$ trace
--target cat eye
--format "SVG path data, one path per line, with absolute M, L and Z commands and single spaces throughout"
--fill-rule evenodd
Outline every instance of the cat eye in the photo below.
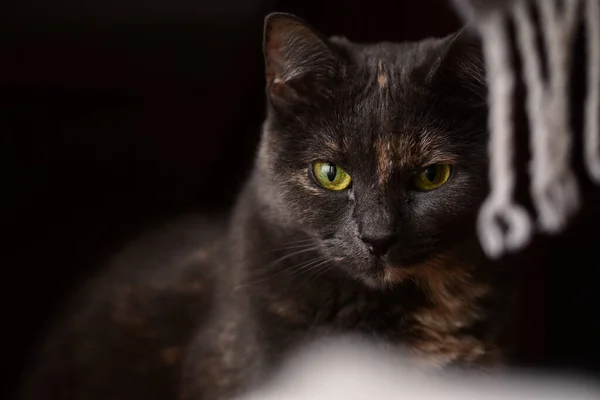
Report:
M 428 167 L 412 179 L 412 184 L 416 190 L 427 191 L 433 190 L 441 186 L 447 182 L 452 172 L 452 167 L 447 164 L 435 164 Z
M 318 184 L 327 190 L 340 191 L 346 189 L 350 186 L 351 178 L 341 167 L 335 164 L 327 162 L 315 162 L 312 167 L 313 174 Z

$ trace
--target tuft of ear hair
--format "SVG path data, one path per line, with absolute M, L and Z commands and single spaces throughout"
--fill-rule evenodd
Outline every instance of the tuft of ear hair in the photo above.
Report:
M 474 106 L 485 106 L 487 99 L 487 93 L 486 74 L 480 38 L 469 27 L 465 27 L 455 34 L 448 37 L 442 45 L 442 52 L 434 62 L 428 74 L 427 82 L 438 89 L 445 87 L 448 89 L 448 94 L 454 94 L 457 100 L 462 102 L 466 100 Z
M 305 21 L 291 14 L 285 13 L 271 13 L 265 19 L 263 50 L 265 59 L 265 67 L 267 91 L 271 100 L 275 102 L 291 103 L 298 101 L 306 101 L 309 96 L 314 95 L 326 96 L 328 87 L 325 83 L 336 75 L 339 65 L 339 59 L 335 51 L 331 48 L 328 40 Z

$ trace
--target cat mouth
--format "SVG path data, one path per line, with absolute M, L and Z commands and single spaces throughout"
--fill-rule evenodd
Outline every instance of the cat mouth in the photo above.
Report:
M 360 276 L 360 280 L 369 287 L 376 289 L 383 289 L 392 287 L 403 283 L 407 280 L 412 280 L 415 270 L 419 267 L 399 267 L 388 264 L 380 267 Z
M 377 260 L 369 272 L 363 275 L 362 280 L 369 286 L 375 288 L 381 288 L 393 286 L 400 284 L 408 280 L 412 280 L 414 275 L 418 272 L 419 268 L 425 266 L 432 258 L 430 255 L 421 253 L 421 254 L 398 258 L 391 259 L 387 256 Z
M 390 269 L 407 269 L 413 268 L 425 262 L 431 258 L 432 252 L 430 248 L 429 250 L 411 254 L 399 254 L 389 255 L 382 258 L 379 263 L 381 269 L 385 270 Z
M 359 280 L 363 282 L 366 286 L 376 290 L 380 290 L 392 287 L 402 283 L 408 278 L 410 278 L 410 274 L 408 269 L 389 266 L 383 266 L 383 267 L 373 270 L 369 273 L 359 276 Z

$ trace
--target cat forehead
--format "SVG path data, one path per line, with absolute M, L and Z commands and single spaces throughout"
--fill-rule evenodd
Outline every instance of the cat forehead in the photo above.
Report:
M 340 39 L 335 37 L 331 39 L 333 45 L 343 51 L 349 57 L 351 64 L 359 69 L 371 71 L 383 66 L 392 71 L 407 73 L 415 69 L 420 68 L 432 63 L 442 53 L 444 40 L 432 38 L 416 42 L 407 42 L 399 43 L 389 42 L 367 43 L 355 43 L 345 39 Z
M 345 159 L 365 160 L 369 159 L 374 160 L 380 166 L 415 168 L 437 162 L 452 162 L 454 156 L 450 150 L 449 142 L 447 133 L 437 128 L 423 124 L 415 125 L 400 129 L 383 130 L 379 129 L 359 129 L 353 130 L 340 127 L 330 133 L 316 134 L 314 140 L 315 148 L 308 150 L 324 154 L 334 160 Z M 387 167 L 380 170 L 389 170 Z
M 395 148 L 414 147 L 420 143 L 428 146 L 443 145 L 442 128 L 452 116 L 442 115 L 434 109 L 435 104 L 443 102 L 439 93 L 432 92 L 427 82 L 427 73 L 439 49 L 437 38 L 413 43 L 394 43 L 360 44 L 346 43 L 354 53 L 352 65 L 347 72 L 348 76 L 344 81 L 345 90 L 341 91 L 333 101 L 332 108 L 324 114 L 324 121 L 344 127 L 336 130 L 338 139 L 357 140 L 382 138 L 396 143 Z
M 341 112 L 350 112 L 355 115 L 379 113 L 396 115 L 407 112 L 411 105 L 424 105 L 433 98 L 427 80 L 428 73 L 436 57 L 437 48 L 434 44 L 410 43 L 389 43 L 385 42 L 371 45 L 349 43 L 345 45 L 350 61 L 344 72 L 343 84 L 335 102 L 342 106 Z M 362 118 L 363 122 L 370 120 Z
M 369 164 L 376 167 L 377 174 L 383 179 L 388 179 L 394 170 L 419 168 L 436 163 L 453 163 L 461 153 L 460 144 L 464 137 L 468 140 L 470 127 L 465 126 L 466 133 L 461 132 L 462 124 L 453 123 L 452 118 L 437 110 L 431 97 L 408 85 L 403 88 L 401 95 L 394 98 L 375 92 L 380 90 L 382 76 L 378 74 L 375 78 L 375 88 L 362 95 L 351 98 L 347 98 L 331 110 L 324 110 L 320 118 L 316 119 L 309 118 L 304 126 L 309 126 L 312 133 L 311 147 L 306 149 L 310 155 L 332 160 L 347 160 L 352 163 Z

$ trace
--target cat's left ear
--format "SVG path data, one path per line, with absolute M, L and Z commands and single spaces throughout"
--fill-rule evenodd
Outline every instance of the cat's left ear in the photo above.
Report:
M 265 58 L 266 80 L 267 90 L 272 101 L 288 103 L 305 100 L 314 95 L 327 95 L 328 83 L 336 74 L 339 60 L 326 39 L 306 22 L 293 15 L 285 13 L 272 13 L 267 16 L 265 20 L 263 49 Z
M 467 27 L 445 39 L 442 45 L 441 51 L 429 72 L 428 82 L 438 89 L 446 87 L 450 95 L 453 93 L 457 100 L 466 101 L 476 106 L 485 105 L 487 89 L 485 66 L 480 38 L 475 31 Z

